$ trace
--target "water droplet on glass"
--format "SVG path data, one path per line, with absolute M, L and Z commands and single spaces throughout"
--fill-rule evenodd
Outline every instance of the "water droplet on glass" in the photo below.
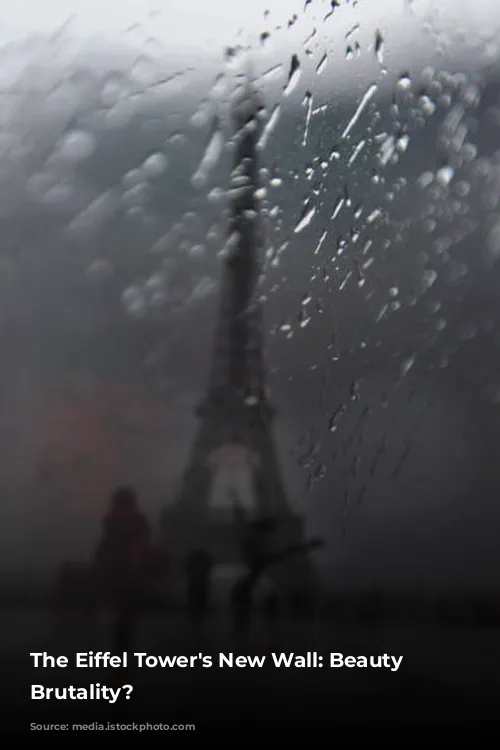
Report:
M 130 90 L 124 77 L 119 74 L 112 74 L 107 77 L 102 86 L 100 98 L 103 105 L 112 107 L 118 103 L 123 98 L 129 95 Z
M 190 123 L 193 127 L 198 128 L 202 128 L 209 123 L 212 107 L 211 101 L 208 98 L 201 101 L 198 107 L 191 117 L 190 119 Z
M 316 68 L 316 71 L 317 75 L 321 75 L 325 68 L 328 60 L 327 53 L 324 53 Z
M 385 167 L 389 162 L 393 156 L 396 148 L 396 140 L 394 136 L 390 135 L 383 141 L 378 154 L 378 160 L 381 167 Z
M 129 208 L 146 203 L 151 196 L 151 190 L 149 184 L 145 182 L 141 182 L 123 193 L 121 200 L 122 205 Z
M 125 290 L 122 295 L 122 301 L 127 311 L 132 315 L 140 317 L 146 312 L 146 304 L 143 291 L 138 285 L 132 285 Z
M 375 45 L 374 49 L 378 64 L 383 66 L 384 52 L 384 40 L 380 30 L 377 29 L 375 39 Z
M 421 287 L 422 293 L 424 293 L 433 286 L 436 280 L 438 275 L 436 271 L 432 269 L 426 269 L 423 274 L 421 282 Z
M 437 171 L 436 176 L 436 181 L 442 186 L 447 186 L 451 181 L 454 175 L 454 171 L 452 167 L 448 166 L 444 166 Z
M 373 223 L 377 219 L 382 216 L 382 212 L 380 208 L 376 208 L 371 212 L 367 218 L 367 224 L 369 224 Z
M 414 365 L 416 358 L 414 354 L 403 361 L 402 365 L 401 363 L 400 376 L 402 378 L 406 376 L 406 375 Z
M 123 185 L 127 188 L 135 187 L 144 181 L 144 175 L 142 171 L 138 169 L 132 169 L 125 174 L 122 180 Z
M 169 136 L 166 143 L 168 145 L 178 149 L 182 147 L 187 144 L 187 139 L 185 135 L 180 131 L 176 131 Z
M 127 126 L 137 112 L 138 103 L 136 98 L 132 99 L 125 99 L 121 100 L 111 109 L 106 113 L 104 123 L 105 127 L 109 130 L 118 130 Z
M 41 204 L 57 206 L 59 204 L 63 203 L 73 196 L 73 188 L 70 183 L 61 181 L 56 175 L 49 173 L 35 173 L 27 180 L 27 190 L 33 199 Z
M 146 215 L 143 206 L 138 205 L 136 206 L 130 206 L 127 209 L 127 217 L 133 221 L 140 221 L 144 220 Z
M 210 294 L 216 290 L 217 286 L 216 282 L 210 277 L 207 276 L 202 278 L 192 291 L 190 298 L 191 301 L 197 301 L 206 297 Z
M 339 196 L 334 206 L 334 209 L 331 218 L 332 220 L 336 219 L 342 209 L 344 205 L 345 201 L 343 196 Z
M 401 91 L 409 91 L 411 88 L 411 76 L 407 73 L 403 73 L 403 75 L 399 77 L 396 87 Z
M 197 259 L 204 257 L 206 254 L 206 249 L 204 245 L 200 243 L 196 244 L 195 244 L 190 248 L 189 253 L 189 255 L 194 258 Z
M 312 318 L 312 316 L 307 313 L 305 309 L 301 309 L 298 316 L 298 321 L 301 328 L 305 328 L 310 322 Z
M 357 401 L 359 400 L 360 392 L 360 386 L 359 381 L 356 379 L 352 381 L 350 388 L 350 399 L 353 401 Z
M 144 285 L 144 291 L 149 294 L 152 294 L 159 291 L 163 289 L 165 284 L 165 278 L 164 274 L 160 271 L 153 274 L 147 279 Z
M 168 159 L 162 152 L 156 152 L 146 158 L 142 165 L 143 172 L 149 177 L 158 177 L 168 168 Z
M 75 130 L 69 132 L 63 136 L 57 147 L 57 156 L 62 159 L 75 163 L 81 162 L 89 157 L 95 151 L 95 137 L 90 133 L 83 130 Z
M 264 149 L 267 143 L 270 136 L 274 130 L 276 126 L 280 116 L 281 112 L 281 106 L 278 104 L 276 104 L 273 109 L 269 118 L 263 129 L 262 134 L 259 140 L 258 145 L 258 149 Z
M 464 163 L 468 164 L 472 162 L 476 159 L 478 151 L 477 146 L 471 143 L 466 142 L 463 147 L 460 154 L 462 159 Z
M 212 203 L 219 203 L 223 200 L 225 195 L 225 191 L 220 187 L 214 187 L 208 192 L 207 199 Z
M 464 197 L 468 195 L 470 191 L 470 187 L 469 183 L 463 180 L 459 180 L 455 185 L 454 189 L 456 194 L 460 197 Z
M 283 92 L 284 96 L 289 96 L 293 91 L 296 87 L 299 80 L 301 76 L 301 71 L 300 64 L 297 54 L 292 55 L 288 80 Z
M 68 228 L 71 234 L 77 234 L 97 231 L 101 227 L 113 216 L 117 208 L 118 196 L 116 190 L 108 190 L 103 193 L 94 200 L 71 221 Z
M 346 406 L 343 404 L 338 407 L 338 408 L 333 414 L 330 418 L 328 424 L 328 428 L 330 432 L 334 432 L 338 429 L 339 423 L 342 417 L 346 411 Z
M 397 150 L 401 153 L 403 153 L 407 150 L 409 143 L 410 139 L 409 135 L 406 134 L 401 136 L 397 139 L 395 146 Z
M 363 139 L 359 141 L 359 142 L 355 147 L 348 161 L 348 166 L 352 166 L 352 165 L 365 146 L 366 145 L 366 141 L 367 140 Z
M 310 224 L 316 212 L 315 206 L 308 203 L 306 203 L 303 210 L 300 218 L 297 224 L 294 229 L 294 233 L 299 233 Z
M 352 117 L 348 123 L 342 134 L 342 138 L 346 138 L 349 134 L 358 121 L 366 107 L 375 94 L 377 90 L 377 85 L 372 83 L 368 88 L 362 97 Z
M 307 140 L 310 123 L 313 103 L 313 97 L 310 91 L 307 91 L 305 96 L 304 103 L 307 108 L 306 115 L 302 144 L 304 147 L 307 143 Z
M 428 187 L 433 182 L 434 178 L 434 174 L 430 171 L 426 171 L 419 177 L 416 184 L 419 189 L 424 189 Z
M 435 103 L 431 100 L 429 96 L 424 95 L 419 98 L 418 102 L 423 114 L 428 117 L 432 116 L 436 109 Z
M 87 277 L 93 281 L 100 281 L 104 279 L 109 277 L 113 272 L 113 266 L 109 260 L 100 258 L 93 261 L 89 266 L 87 270 Z
M 192 184 L 196 187 L 203 187 L 206 183 L 210 172 L 217 162 L 222 152 L 224 143 L 224 139 L 219 127 L 219 123 L 217 119 L 214 124 L 203 155 L 198 167 L 192 178 Z
M 322 479 L 326 476 L 327 469 L 325 463 L 320 463 L 316 468 L 313 475 L 315 480 L 318 481 Z

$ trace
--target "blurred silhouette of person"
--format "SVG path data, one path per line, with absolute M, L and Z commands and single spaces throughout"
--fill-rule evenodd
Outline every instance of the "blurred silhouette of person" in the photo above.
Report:
M 213 568 L 213 559 L 205 550 L 199 549 L 190 553 L 186 561 L 187 587 L 187 604 L 188 616 L 195 627 L 202 627 L 205 622 L 208 611 L 210 601 L 211 585 L 211 576 Z
M 249 631 L 253 615 L 254 605 L 253 596 L 255 589 L 263 574 L 267 569 L 271 561 L 271 557 L 268 550 L 269 544 L 268 539 L 269 535 L 276 527 L 276 521 L 272 519 L 264 519 L 259 521 L 251 522 L 244 520 L 240 509 L 240 524 L 243 520 L 243 536 L 241 544 L 241 557 L 246 569 L 245 574 L 236 582 L 231 591 L 230 602 L 233 619 L 233 627 L 235 634 L 243 634 Z
M 245 634 L 250 629 L 254 608 L 253 598 L 256 587 L 270 567 L 292 556 L 306 552 L 323 544 L 318 538 L 302 544 L 293 545 L 276 552 L 271 550 L 272 536 L 279 526 L 279 520 L 271 518 L 266 518 L 251 522 L 246 521 L 241 508 L 235 507 L 236 518 L 243 530 L 241 549 L 242 560 L 246 568 L 246 573 L 236 582 L 231 591 L 230 602 L 233 619 L 233 629 L 236 634 Z M 268 615 L 273 618 L 277 615 L 278 607 L 278 601 L 275 595 L 268 602 Z
M 140 609 L 143 603 L 146 577 L 150 571 L 151 561 L 151 530 L 146 518 L 139 510 L 137 496 L 134 489 L 122 486 L 112 493 L 109 511 L 103 521 L 103 529 L 95 560 L 95 572 L 99 577 L 101 592 L 114 609 L 113 640 L 113 648 L 118 652 L 129 651 L 133 641 Z

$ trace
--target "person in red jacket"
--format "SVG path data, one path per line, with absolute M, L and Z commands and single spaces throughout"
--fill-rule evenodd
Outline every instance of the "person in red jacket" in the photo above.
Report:
M 145 580 L 148 574 L 151 560 L 151 530 L 147 519 L 139 509 L 137 496 L 134 489 L 126 487 L 116 489 L 112 494 L 109 511 L 103 521 L 103 529 L 95 560 L 95 566 L 99 579 L 99 584 L 107 600 L 111 603 L 116 615 L 113 633 L 114 648 L 119 652 L 127 651 L 130 647 L 133 637 L 141 604 Z

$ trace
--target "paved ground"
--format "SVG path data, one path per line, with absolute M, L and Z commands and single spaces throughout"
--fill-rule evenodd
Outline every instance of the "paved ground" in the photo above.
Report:
M 45 720 L 49 714 L 57 719 L 70 703 L 28 700 L 31 683 L 63 687 L 71 684 L 84 687 L 91 683 L 111 686 L 134 685 L 132 700 L 113 705 L 71 701 L 71 707 L 88 721 L 98 721 L 98 716 L 117 717 L 119 712 L 132 720 L 188 722 L 218 726 L 234 723 L 247 726 L 272 722 L 292 724 L 307 723 L 310 732 L 322 724 L 368 726 L 370 722 L 385 722 L 393 727 L 476 722 L 482 725 L 498 716 L 495 701 L 500 689 L 500 630 L 409 627 L 354 628 L 321 621 L 307 626 L 288 623 L 279 633 L 256 627 L 253 637 L 237 642 L 231 635 L 227 621 L 214 617 L 203 640 L 196 638 L 182 617 L 148 617 L 142 624 L 135 650 L 157 655 L 236 653 L 243 654 L 317 651 L 327 657 L 330 652 L 357 655 L 404 655 L 403 663 L 398 672 L 375 669 L 140 669 L 132 670 L 32 669 L 28 655 L 32 650 L 73 657 L 76 651 L 106 651 L 110 647 L 105 616 L 91 626 L 67 622 L 66 634 L 56 630 L 53 617 L 47 613 L 5 611 L 2 615 L 2 660 L 11 685 L 11 696 L 24 703 L 33 720 Z

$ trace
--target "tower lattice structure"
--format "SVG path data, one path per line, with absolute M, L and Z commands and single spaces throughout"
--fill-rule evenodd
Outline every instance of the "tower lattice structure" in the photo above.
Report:
M 262 303 L 259 298 L 260 256 L 263 240 L 257 195 L 258 185 L 257 145 L 263 109 L 255 88 L 246 80 L 233 107 L 235 131 L 235 159 L 229 192 L 230 202 L 229 232 L 223 269 L 220 304 L 207 394 L 197 409 L 198 427 L 177 496 L 172 504 L 164 510 L 162 519 L 163 535 L 167 547 L 182 554 L 201 548 L 209 552 L 217 564 L 236 564 L 241 558 L 241 542 L 235 510 L 243 493 L 245 502 L 239 509 L 248 520 L 276 519 L 276 532 L 269 537 L 270 552 L 304 543 L 303 519 L 294 513 L 288 502 L 273 435 L 273 424 L 276 414 L 268 398 L 263 351 Z M 284 586 L 309 586 L 315 577 L 309 558 L 301 555 L 275 567 L 273 575 Z M 243 484 L 233 479 L 242 476 L 247 479 Z M 224 497 L 213 498 L 217 492 Z

